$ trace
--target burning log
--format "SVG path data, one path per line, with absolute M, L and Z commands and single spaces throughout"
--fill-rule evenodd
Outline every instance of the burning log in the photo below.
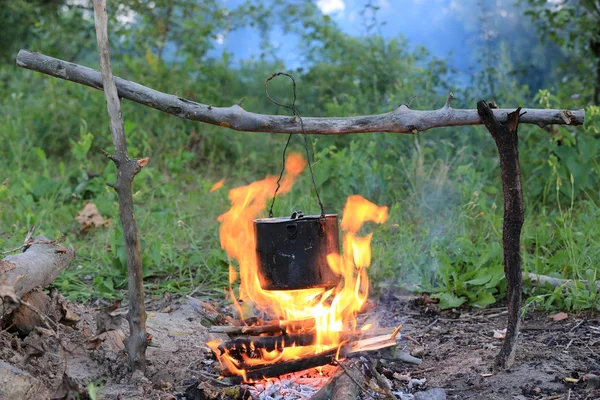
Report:
M 290 321 L 283 320 L 267 321 L 263 325 L 247 326 L 214 326 L 209 329 L 209 333 L 223 333 L 231 335 L 259 335 L 265 333 L 280 333 L 284 334 L 289 331 L 292 332 L 292 331 L 296 332 L 302 330 L 308 330 L 314 328 L 315 324 L 315 320 L 312 317 L 307 319 Z
M 332 362 L 336 359 L 338 352 L 338 347 L 312 356 L 306 356 L 299 359 L 271 364 L 262 364 L 253 367 L 249 367 L 245 371 L 245 376 L 235 376 L 227 379 L 228 383 L 235 384 L 239 384 L 243 382 L 250 382 L 278 376 L 294 372 L 326 365 Z
M 274 336 L 249 336 L 239 337 L 233 340 L 220 344 L 218 347 L 222 354 L 226 352 L 232 353 L 243 353 L 251 351 L 251 349 L 265 349 L 266 351 L 281 350 L 286 347 L 310 346 L 316 344 L 317 340 L 317 336 L 315 331 L 297 334 L 285 334 Z M 324 339 L 320 344 L 325 345 L 332 345 L 343 342 L 352 342 L 368 336 L 378 336 L 369 340 L 375 339 L 375 343 L 379 343 L 381 337 L 388 337 L 393 341 L 397 333 L 397 329 L 385 328 L 380 329 L 373 329 L 343 332 L 339 332 L 337 336 L 333 335 Z M 362 347 L 369 345 L 371 342 L 365 342 Z
M 222 361 L 224 357 L 228 358 L 242 374 L 229 378 L 227 383 L 238 384 L 242 382 L 250 382 L 325 365 L 339 359 L 348 357 L 354 354 L 366 351 L 372 351 L 390 347 L 396 346 L 396 337 L 401 327 L 400 325 L 392 334 L 382 335 L 349 343 L 326 350 L 317 354 L 309 355 L 305 355 L 298 359 L 283 361 L 272 363 L 265 362 L 251 365 L 244 361 L 240 353 L 237 348 L 229 349 L 225 346 L 221 345 L 214 347 L 222 353 L 216 356 Z M 259 337 L 263 339 L 268 337 Z

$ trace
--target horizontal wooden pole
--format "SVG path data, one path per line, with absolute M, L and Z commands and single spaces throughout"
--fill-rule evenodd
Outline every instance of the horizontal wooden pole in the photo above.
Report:
M 139 103 L 182 118 L 216 125 L 239 131 L 278 133 L 302 133 L 299 119 L 289 116 L 256 114 L 246 111 L 238 104 L 227 107 L 215 107 L 157 91 L 134 82 L 115 77 L 119 97 Z M 450 101 L 454 96 L 450 95 L 442 108 L 435 110 L 413 110 L 404 104 L 389 113 L 365 116 L 343 117 L 303 117 L 305 132 L 309 134 L 343 134 L 373 132 L 388 132 L 413 134 L 438 127 L 478 125 L 482 123 L 476 109 L 453 109 L 450 105 Z M 21 50 L 17 57 L 17 66 L 98 89 L 103 90 L 101 73 L 96 70 L 27 50 Z M 531 109 L 523 109 L 519 123 L 535 124 L 542 127 L 550 124 L 571 125 L 582 125 L 585 117 L 585 110 Z M 494 109 L 493 113 L 500 122 L 506 122 L 508 113 L 515 109 Z

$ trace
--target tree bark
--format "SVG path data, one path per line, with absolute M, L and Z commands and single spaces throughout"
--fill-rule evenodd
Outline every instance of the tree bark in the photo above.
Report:
M 3 274 L 6 283 L 13 287 L 16 295 L 22 297 L 37 287 L 44 287 L 53 282 L 61 271 L 66 268 L 75 257 L 75 251 L 56 244 L 33 244 L 23 252 L 15 255 L 8 256 L 0 261 L 0 278 Z M 0 322 L 4 315 L 13 311 L 13 309 L 6 308 L 0 301 Z M 43 236 L 39 236 L 34 239 L 35 242 L 49 242 L 49 240 Z
M 596 61 L 596 77 L 594 87 L 593 104 L 600 105 L 600 41 L 595 40 L 591 42 L 591 50 L 595 57 Z
M 493 137 L 497 147 L 500 161 L 502 185 L 504 198 L 503 246 L 504 256 L 504 269 L 507 283 L 508 316 L 506 336 L 501 350 L 494 361 L 497 368 L 506 368 L 513 362 L 520 323 L 520 314 L 522 291 L 522 281 L 520 235 L 524 219 L 523 192 L 522 187 L 518 148 L 518 130 L 521 108 L 509 114 L 507 122 L 501 123 L 495 116 L 486 102 L 480 100 L 477 104 L 478 111 L 484 124 Z
M 293 116 L 266 115 L 247 112 L 238 104 L 228 107 L 214 107 L 169 94 L 163 93 L 124 79 L 115 78 L 119 97 L 139 103 L 182 118 L 217 125 L 239 131 L 301 134 L 302 130 L 299 121 Z M 320 118 L 310 117 L 302 117 L 306 134 L 342 134 L 372 132 L 388 132 L 414 134 L 436 127 L 474 125 L 482 124 L 477 110 L 457 109 L 450 107 L 451 95 L 443 108 L 436 110 L 413 110 L 404 104 L 385 114 L 339 118 L 327 117 Z M 18 66 L 102 90 L 102 79 L 99 71 L 37 53 L 21 50 L 16 58 Z M 525 109 L 526 113 L 519 122 L 535 124 L 541 127 L 551 124 L 582 125 L 584 121 L 585 110 Z M 492 111 L 500 122 L 506 122 L 510 109 L 497 109 Z
M 140 240 L 134 210 L 132 186 L 134 178 L 149 159 L 133 160 L 128 157 L 127 147 L 120 102 L 112 73 L 107 28 L 106 0 L 94 0 L 94 9 L 96 33 L 102 74 L 101 83 L 103 84 L 109 117 L 109 122 L 115 154 L 106 156 L 114 162 L 118 171 L 116 183 L 112 186 L 118 195 L 119 211 L 126 249 L 128 272 L 129 311 L 128 316 L 130 333 L 125 342 L 130 361 L 132 372 L 140 371 L 145 374 L 146 366 L 145 352 L 147 347 L 146 316 L 144 298 L 141 250 Z

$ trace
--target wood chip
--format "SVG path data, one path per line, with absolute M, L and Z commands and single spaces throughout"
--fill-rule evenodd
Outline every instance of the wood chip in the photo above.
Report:
M 567 319 L 568 318 L 568 314 L 564 312 L 559 312 L 559 313 L 548 316 L 548 318 L 549 318 L 556 322 Z

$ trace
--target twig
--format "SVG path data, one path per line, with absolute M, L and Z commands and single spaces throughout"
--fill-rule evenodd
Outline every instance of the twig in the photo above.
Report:
M 427 330 L 434 326 L 440 319 L 438 318 L 437 317 L 434 321 L 427 325 L 426 330 Z
M 34 306 L 29 303 L 18 296 L 16 296 L 19 304 L 26 307 L 38 315 L 40 319 L 48 329 L 52 331 L 55 337 L 59 338 L 58 330 L 60 329 L 58 324 L 47 317 L 47 316 Z M 55 326 L 56 330 L 51 327 L 50 322 Z
M 435 367 L 429 367 L 431 368 L 427 368 L 419 370 L 415 370 L 410 372 L 411 375 L 418 375 L 433 371 L 434 369 L 435 371 Z
M 52 245 L 60 243 L 64 241 L 65 237 L 64 236 L 59 239 L 55 240 L 42 241 L 38 241 L 30 240 L 13 249 L 8 250 L 1 252 L 0 251 L 0 255 L 4 255 L 16 252 L 26 247 L 29 247 L 33 245 Z
M 371 364 L 366 364 L 370 371 L 375 377 L 379 386 L 383 391 L 387 398 L 395 400 L 396 396 L 391 392 L 387 379 L 378 372 L 376 368 L 377 364 L 377 360 L 371 360 Z
M 568 331 L 571 332 L 578 328 L 584 321 L 583 319 L 579 321 Z
M 33 234 L 36 228 L 36 227 L 35 223 L 30 229 L 27 234 L 23 242 L 24 243 L 28 242 L 33 239 Z
M 409 354 L 410 353 L 400 353 L 393 357 L 397 360 L 403 361 L 403 362 L 415 365 L 420 365 L 422 362 L 422 360 Z
M 407 335 L 403 334 L 402 337 L 415 344 L 419 346 L 421 346 L 421 343 L 417 340 L 412 337 L 412 336 Z

